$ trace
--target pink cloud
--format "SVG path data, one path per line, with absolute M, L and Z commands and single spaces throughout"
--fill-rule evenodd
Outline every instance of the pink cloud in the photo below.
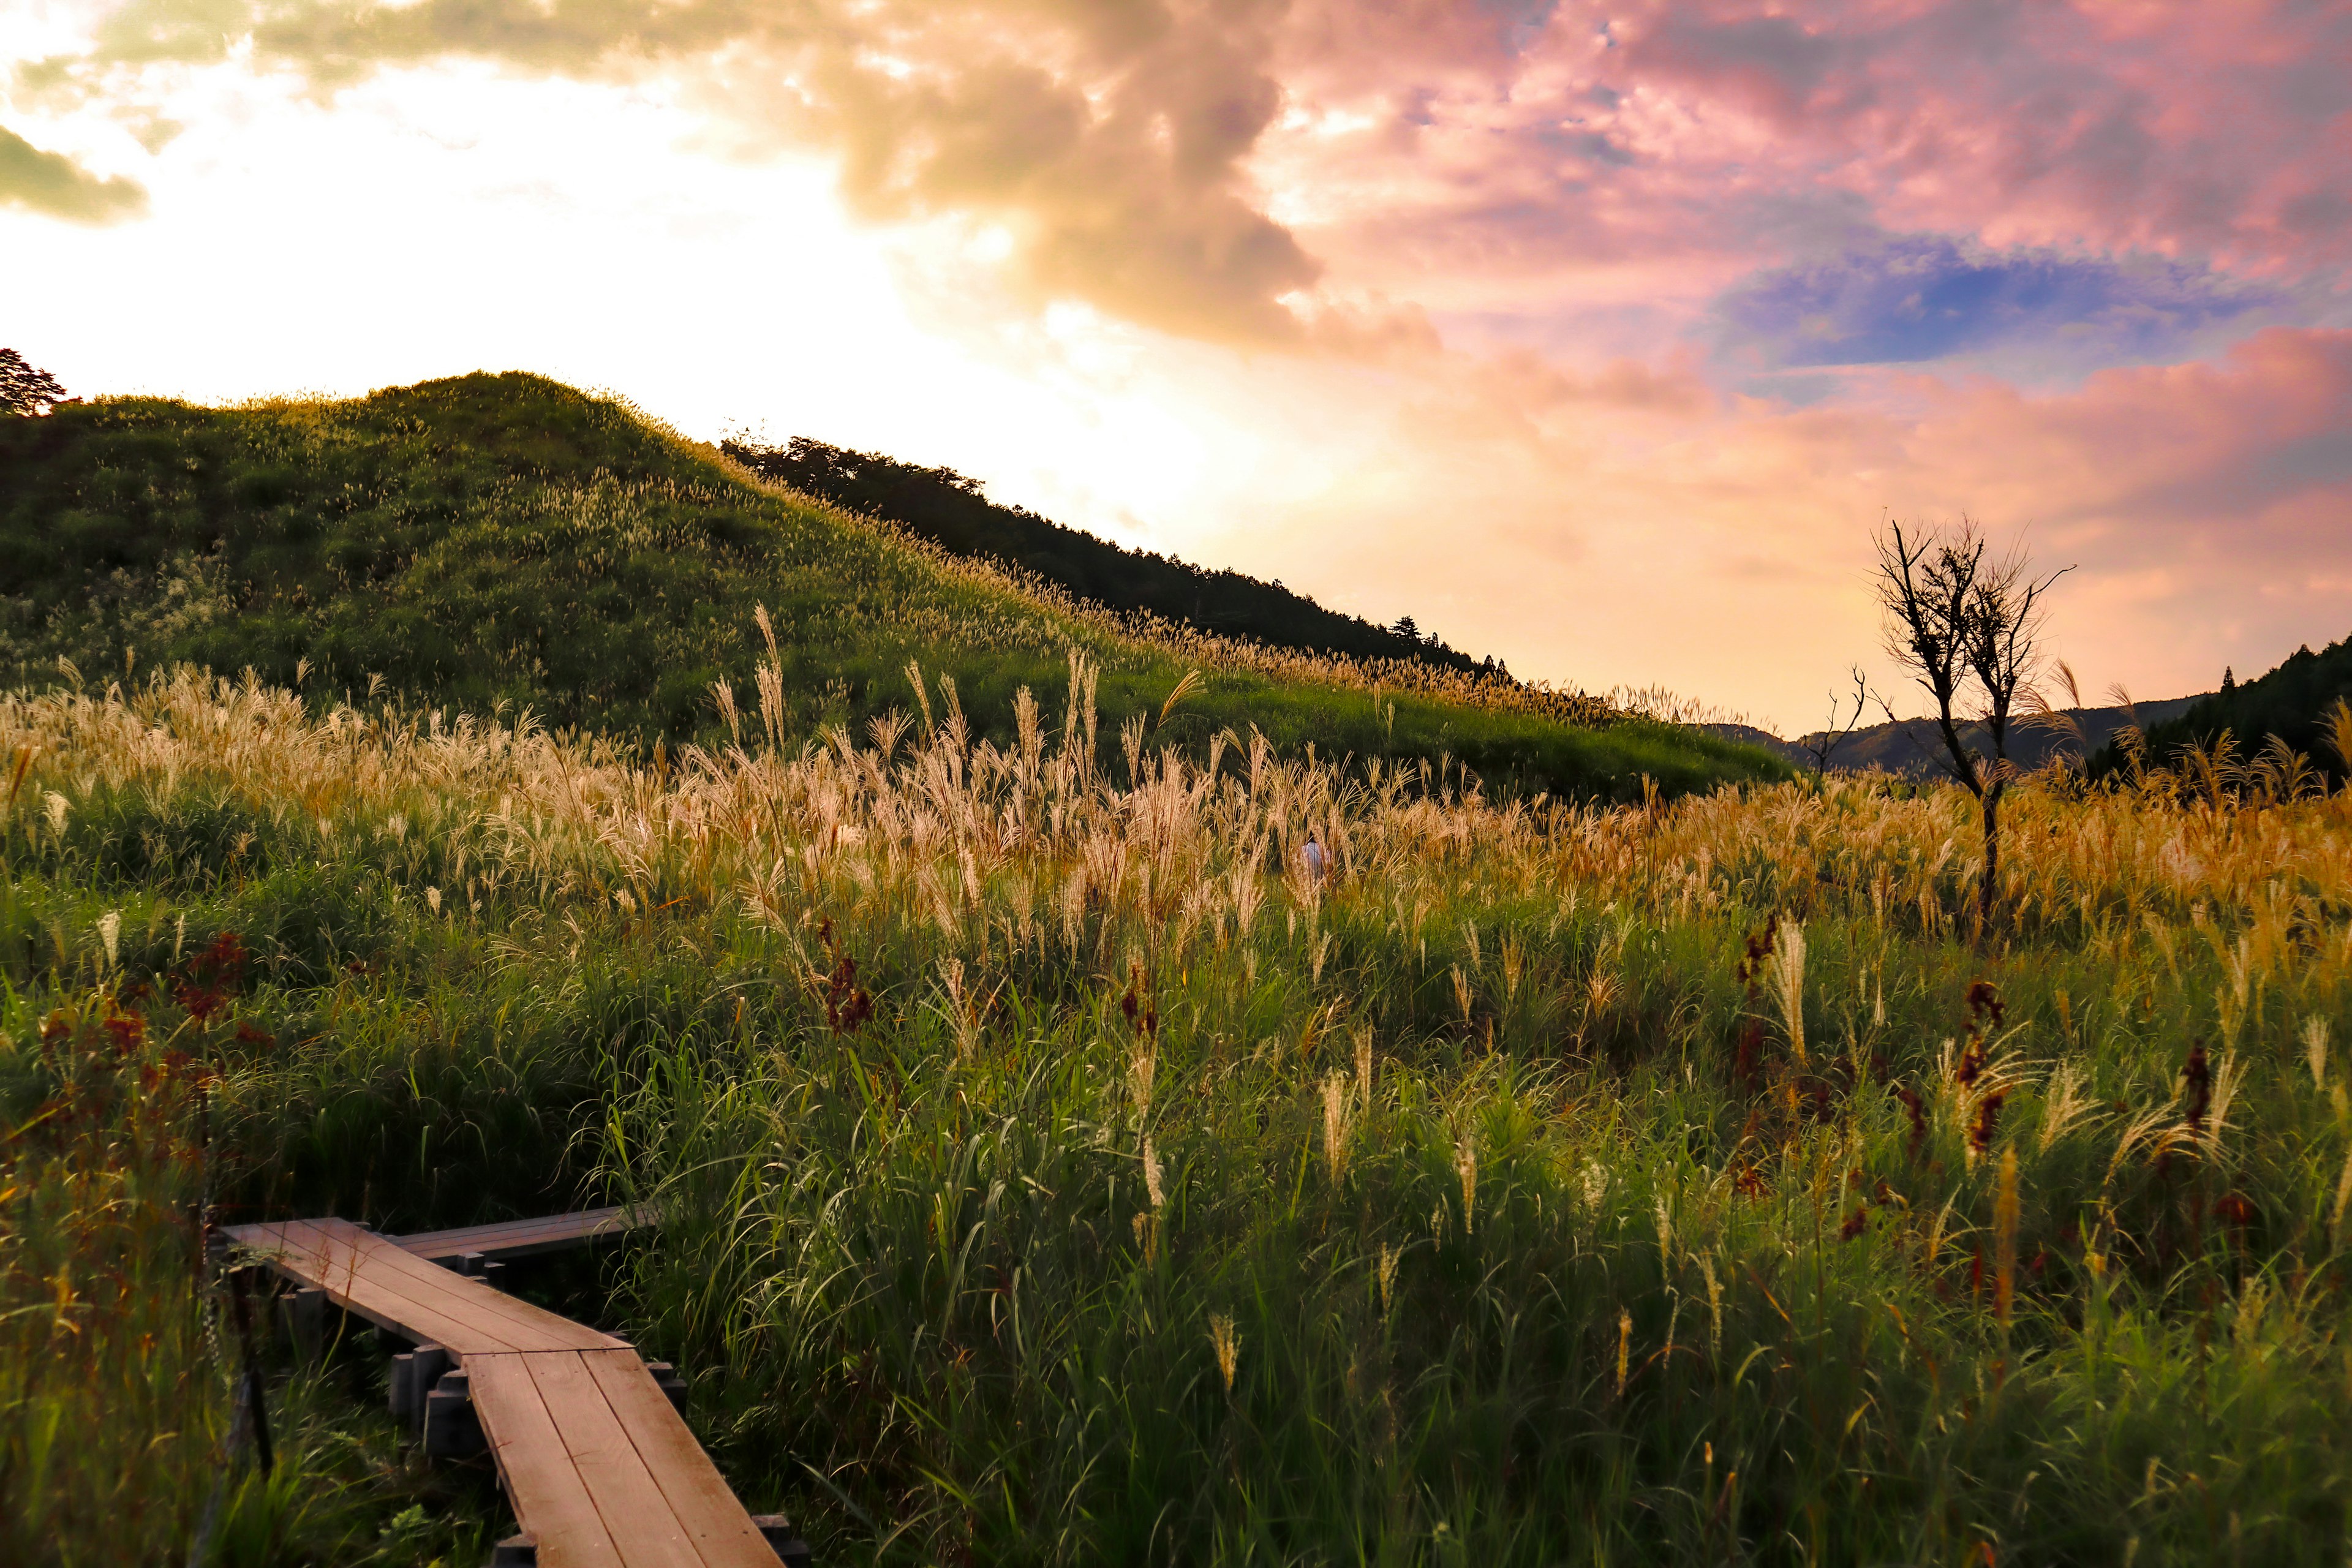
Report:
M 2018 501 L 2056 526 L 2143 547 L 2158 532 L 2209 531 L 2272 569 L 2294 574 L 2311 563 L 2310 551 L 2352 562 L 2352 331 L 2276 329 L 2262 331 L 2231 350 L 2222 362 L 2100 372 L 2074 395 L 2031 399 L 1998 384 L 1974 384 L 1942 399 L 1948 412 L 1921 423 L 1919 459 L 1946 471 L 1984 470 L 1990 483 L 2004 463 L 2014 462 L 2034 476 L 2032 494 Z M 2266 538 L 2272 520 L 2308 520 L 2314 501 L 2336 509 L 2333 538 L 2312 538 L 2298 521 Z
M 2352 9 L 2286 3 L 2103 6 L 1976 0 L 1764 8 L 1753 4 L 1654 0 L 1633 6 L 1562 5 L 1530 47 L 1505 56 L 1478 30 L 1364 27 L 1350 38 L 1328 6 L 1291 28 L 1276 65 L 1294 110 L 1260 145 L 1271 183 L 1316 192 L 1301 232 L 1319 253 L 1405 291 L 1414 273 L 1461 294 L 1483 276 L 1506 298 L 1535 278 L 1571 281 L 1595 265 L 1646 260 L 1666 293 L 1703 293 L 1741 269 L 1873 226 L 1971 234 L 1990 243 L 2200 256 L 2244 273 L 2294 277 L 2343 265 L 2352 246 Z

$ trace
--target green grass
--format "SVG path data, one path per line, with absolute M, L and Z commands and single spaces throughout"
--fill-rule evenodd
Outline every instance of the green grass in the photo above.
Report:
M 1225 748 L 1216 770 L 933 735 L 647 764 L 514 729 L 307 716 L 294 699 L 181 679 L 114 699 L 0 699 L 0 751 L 35 746 L 0 829 L 0 1507 L 36 1561 L 156 1561 L 206 1494 L 226 1410 L 187 1246 L 194 1131 L 185 1100 L 129 1092 L 146 1067 L 211 1075 L 211 1181 L 229 1214 L 336 1212 L 394 1230 L 653 1194 L 667 1224 L 606 1272 L 611 1320 L 689 1374 L 691 1420 L 749 1503 L 793 1511 L 828 1562 L 2342 1563 L 2351 1514 L 2345 1044 L 2352 1038 L 2352 795 L 2243 808 L 2037 784 L 2014 795 L 2001 924 L 1970 937 L 1969 804 L 1957 794 L 1774 785 L 1622 807 L 1498 801 L 1419 770 L 1363 772 Z M 478 1546 L 402 1524 L 460 1507 L 391 1447 L 362 1387 L 290 1380 L 274 1394 L 310 1478 L 225 1562 L 426 1561 Z M 1327 888 L 1293 874 L 1310 824 L 1339 858 Z
M 319 706 L 389 690 L 417 705 L 514 712 L 650 746 L 720 736 L 713 683 L 746 689 L 763 644 L 751 626 L 755 605 L 772 615 L 783 689 L 773 717 L 787 741 L 915 704 L 909 665 L 950 682 L 977 734 L 1008 739 L 1017 689 L 1058 688 L 1074 648 L 1097 664 L 1106 740 L 1133 719 L 1156 724 L 1180 680 L 1199 667 L 1205 683 L 1170 717 L 1170 734 L 1198 749 L 1211 733 L 1255 726 L 1286 749 L 1466 763 L 1501 788 L 1639 799 L 1644 775 L 1669 793 L 1786 773 L 1777 758 L 1687 730 L 1638 720 L 1563 724 L 1517 689 L 1411 666 L 1376 692 L 1353 667 L 1271 654 L 1164 627 L 1150 633 L 835 510 L 776 489 L 626 409 L 530 375 L 469 375 L 340 402 L 271 402 L 223 409 L 115 398 L 0 426 L 0 669 L 18 682 L 53 680 L 61 656 L 97 689 L 129 671 L 188 661 L 301 689 Z

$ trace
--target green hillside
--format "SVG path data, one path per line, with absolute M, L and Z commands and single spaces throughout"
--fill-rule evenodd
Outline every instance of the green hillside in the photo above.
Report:
M 2325 714 L 2340 700 L 2352 699 L 2352 636 L 2315 653 L 2305 645 L 2262 677 L 2209 694 L 2177 717 L 2147 726 L 2147 755 L 2153 763 L 2166 763 L 2189 747 L 2210 752 L 2226 732 L 2238 756 L 2252 756 L 2277 738 L 2340 781 L 2345 777 L 2344 760 L 2336 753 L 2326 734 Z M 2124 763 L 2120 749 L 2111 744 L 2095 759 L 2094 773 L 2105 773 Z
M 0 679 L 55 679 L 62 658 L 89 682 L 181 660 L 257 675 L 323 700 L 380 693 L 464 709 L 529 708 L 545 721 L 650 743 L 720 737 L 712 684 L 728 681 L 754 716 L 755 605 L 772 615 L 784 682 L 770 715 L 786 740 L 914 704 L 911 660 L 983 735 L 1010 736 L 1020 688 L 1057 701 L 1074 648 L 1099 666 L 1105 743 L 1132 719 L 1154 728 L 1150 743 L 1197 744 L 1222 729 L 1256 726 L 1278 745 L 1365 756 L 1456 758 L 1499 785 L 1620 796 L 1639 793 L 1644 773 L 1673 791 L 1783 771 L 1760 751 L 1609 712 L 1591 701 L 1415 662 L 1322 661 L 1172 626 L 1132 622 L 761 480 L 626 408 L 528 374 L 472 374 L 340 402 L 272 401 L 218 410 L 151 399 L 109 399 L 0 426 Z M 1195 668 L 1203 679 L 1170 710 L 1169 698 Z

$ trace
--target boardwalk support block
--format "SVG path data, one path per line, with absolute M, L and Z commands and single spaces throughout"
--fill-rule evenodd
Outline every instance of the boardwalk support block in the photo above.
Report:
M 425 1420 L 426 1397 L 450 1366 L 451 1355 L 443 1346 L 424 1342 L 412 1352 L 395 1355 L 391 1360 L 389 1401 L 391 1413 L 411 1437 L 420 1435 Z
M 518 1534 L 499 1542 L 494 1545 L 490 1560 L 490 1568 L 536 1568 L 536 1544 L 534 1539 L 526 1534 Z
M 327 1314 L 330 1303 L 326 1291 L 316 1287 L 305 1287 L 292 1292 L 287 1302 L 287 1320 L 290 1336 L 297 1349 L 305 1359 L 317 1360 L 323 1354 L 326 1336 Z
M 429 1458 L 462 1458 L 475 1457 L 486 1451 L 487 1443 L 478 1417 L 472 1405 L 468 1374 L 461 1370 L 444 1373 L 426 1398 L 425 1415 L 424 1449 Z
M 683 1417 L 686 1410 L 687 1388 L 683 1378 L 668 1362 L 653 1362 L 646 1363 L 647 1369 L 675 1410 Z
M 752 1515 L 752 1522 L 781 1561 L 790 1568 L 808 1568 L 811 1562 L 811 1549 L 793 1530 L 786 1516 L 780 1514 Z

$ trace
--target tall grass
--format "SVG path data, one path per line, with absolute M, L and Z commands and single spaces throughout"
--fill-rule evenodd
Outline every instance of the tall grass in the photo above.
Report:
M 979 739 L 954 686 L 926 678 L 923 708 L 796 744 L 755 681 L 730 746 L 640 761 L 524 725 L 395 711 L 310 713 L 289 694 L 179 672 L 125 691 L 0 698 L 0 756 L 26 759 L 4 830 L 13 900 L 0 915 L 11 1127 L 60 1093 L 34 1019 L 68 995 L 122 997 L 212 1074 L 225 1201 L 405 1224 L 638 1194 L 662 1204 L 665 1228 L 614 1280 L 627 1325 L 693 1377 L 692 1418 L 748 1498 L 796 1509 L 830 1558 L 898 1562 L 2331 1562 L 2344 1559 L 2352 1355 L 2343 1332 L 2352 1124 L 2339 1051 L 2352 1033 L 2352 799 L 2089 790 L 2053 777 L 2019 791 L 1995 929 L 1969 928 L 1969 803 L 1950 791 L 1779 784 L 1622 805 L 1494 798 L 1455 767 L 1336 766 L 1228 731 L 1181 752 L 1133 722 L 1097 747 L 1083 661 L 1052 708 L 1016 692 L 1009 734 Z M 8 1213 L 11 1300 L 40 1295 L 30 1221 Z M 250 957 L 233 986 L 188 967 L 226 933 Z M 47 1193 L 94 1161 L 35 1168 L 16 1142 L 8 1182 Z M 49 1463 L 102 1474 L 107 1452 L 77 1436 Z M 1312 830 L 1333 864 L 1315 878 L 1296 851 Z

